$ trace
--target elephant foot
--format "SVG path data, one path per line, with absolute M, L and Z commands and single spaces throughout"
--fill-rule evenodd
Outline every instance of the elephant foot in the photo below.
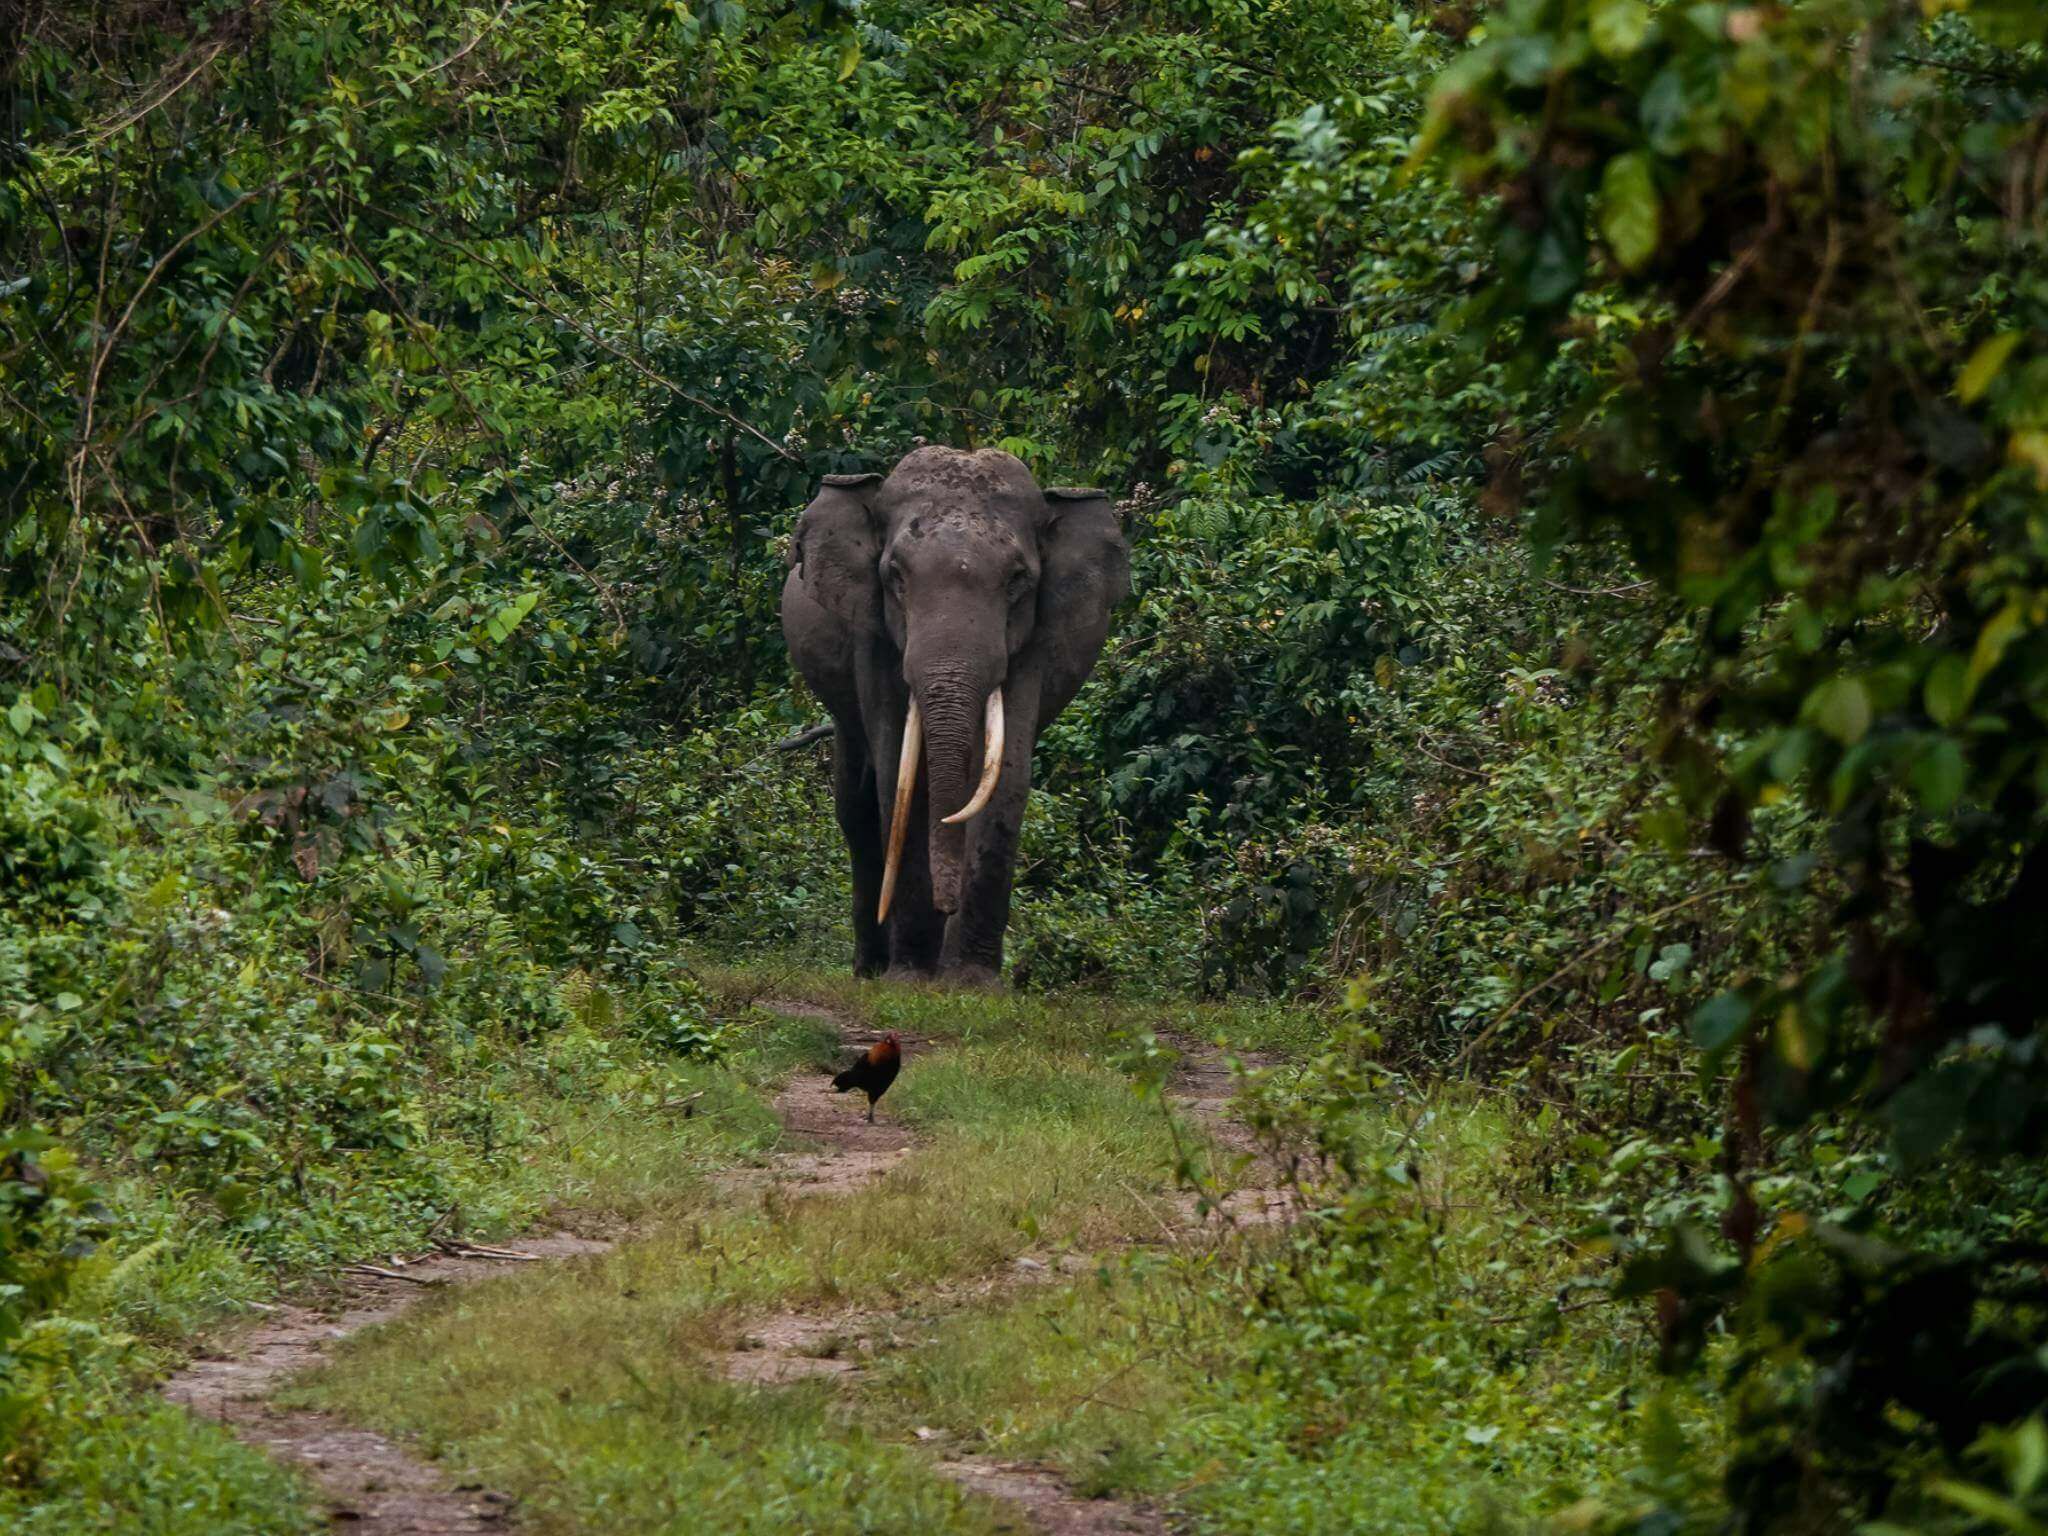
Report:
M 880 974 L 884 982 L 899 984 L 923 984 L 933 980 L 933 973 L 928 970 L 901 964 L 893 964 Z
M 962 963 L 942 971 L 939 979 L 943 985 L 953 989 L 994 991 L 1002 989 L 1002 979 L 998 970 L 993 967 L 976 963 Z

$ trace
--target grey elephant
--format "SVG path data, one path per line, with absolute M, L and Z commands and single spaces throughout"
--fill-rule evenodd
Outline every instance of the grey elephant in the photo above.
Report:
M 924 447 L 909 454 L 888 474 L 829 475 L 796 524 L 782 601 L 783 628 L 795 666 L 832 716 L 836 814 L 852 858 L 855 971 L 987 983 L 999 977 L 1019 836 L 1039 734 L 1078 691 L 1103 647 L 1112 608 L 1130 593 L 1128 552 L 1115 510 L 1100 490 L 1040 489 L 1023 463 L 1004 451 Z

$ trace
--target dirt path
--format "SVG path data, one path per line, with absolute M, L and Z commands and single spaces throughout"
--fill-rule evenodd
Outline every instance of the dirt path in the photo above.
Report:
M 484 1248 L 435 1254 L 388 1268 L 389 1275 L 349 1270 L 339 1294 L 327 1305 L 295 1304 L 280 1307 L 221 1353 L 196 1359 L 162 1385 L 162 1395 L 201 1416 L 225 1423 L 240 1439 L 301 1470 L 328 1503 L 329 1519 L 365 1536 L 459 1536 L 503 1530 L 511 1511 L 508 1496 L 476 1487 L 452 1487 L 446 1473 L 385 1436 L 349 1425 L 330 1414 L 280 1407 L 272 1398 L 290 1378 L 318 1363 L 334 1343 L 368 1326 L 390 1320 L 436 1289 L 501 1276 L 528 1263 L 566 1260 L 603 1251 L 610 1245 L 566 1234 L 524 1239 L 489 1256 Z
M 1170 1529 L 1159 1513 L 1147 1507 L 1114 1500 L 1089 1500 L 1076 1495 L 1056 1473 L 1044 1468 L 972 1456 L 938 1463 L 935 1470 L 967 1489 L 1014 1507 L 1025 1522 L 1022 1528 L 1046 1536 L 1165 1536 Z
M 196 1359 L 162 1386 L 163 1396 L 229 1426 L 242 1440 L 301 1470 L 329 1504 L 330 1519 L 366 1536 L 466 1536 L 506 1530 L 513 1514 L 510 1497 L 474 1485 L 452 1486 L 447 1471 L 413 1454 L 402 1443 L 323 1413 L 282 1407 L 274 1399 L 289 1379 L 319 1363 L 334 1343 L 365 1327 L 391 1320 L 437 1288 L 503 1276 L 529 1262 L 567 1261 L 607 1250 L 611 1245 L 563 1233 L 493 1250 L 481 1247 L 351 1270 L 329 1303 L 284 1305 L 218 1355 Z M 749 1321 L 740 1347 L 718 1358 L 728 1379 L 762 1386 L 854 1373 L 861 1355 L 914 1346 L 934 1318 L 1093 1267 L 1096 1261 L 1080 1254 L 1051 1259 L 1025 1255 L 1001 1272 L 939 1287 L 903 1307 L 821 1313 L 789 1311 Z M 790 1187 L 803 1194 L 843 1197 L 887 1176 L 916 1146 L 912 1131 L 889 1118 L 866 1122 L 857 1095 L 835 1096 L 823 1074 L 799 1073 L 776 1095 L 775 1110 L 794 1146 L 759 1167 L 720 1175 L 719 1186 L 732 1194 Z M 1158 1513 L 1143 1505 L 1081 1497 L 1053 1470 L 988 1457 L 956 1456 L 932 1463 L 940 1474 L 1015 1511 L 1017 1528 L 1048 1536 L 1163 1536 L 1169 1528 Z M 1168 1095 L 1220 1142 L 1254 1159 L 1255 1182 L 1215 1203 L 1232 1224 L 1285 1221 L 1292 1204 L 1284 1174 L 1228 1112 L 1233 1077 L 1221 1053 L 1199 1040 L 1171 1037 L 1181 1056 Z M 849 1049 L 864 1049 L 875 1036 L 812 1004 L 762 1002 L 777 1011 L 832 1019 Z M 1205 1220 L 1191 1194 L 1165 1240 L 1199 1236 Z M 905 1037 L 906 1056 L 912 1060 L 933 1042 Z
M 1096 1260 L 1072 1253 L 1053 1260 L 1024 1255 L 1003 1272 L 932 1289 L 906 1307 L 818 1313 L 790 1310 L 750 1321 L 741 1348 L 720 1356 L 719 1367 L 729 1380 L 772 1387 L 818 1377 L 849 1377 L 862 1370 L 858 1357 L 915 1345 L 932 1318 L 972 1306 L 985 1306 L 1009 1293 L 1095 1268 Z M 785 1154 L 763 1173 L 773 1180 L 808 1182 L 820 1191 L 843 1195 L 884 1176 L 906 1156 L 915 1140 L 907 1130 L 886 1121 L 870 1126 L 835 1100 L 825 1079 L 797 1078 L 775 1101 L 785 1129 L 819 1146 L 816 1152 Z M 953 1456 L 933 1463 L 933 1469 L 966 1489 L 1014 1510 L 1017 1529 L 1041 1536 L 1166 1536 L 1169 1528 L 1159 1512 L 1139 1503 L 1080 1496 L 1055 1470 L 988 1456 Z M 1223 1145 L 1250 1158 L 1258 1178 L 1211 1205 L 1235 1226 L 1285 1222 L 1292 1210 L 1291 1189 L 1281 1168 L 1228 1112 L 1235 1081 L 1225 1056 L 1209 1043 L 1178 1034 L 1167 1041 L 1181 1054 L 1169 1087 L 1169 1099 Z M 1162 1235 L 1168 1241 L 1197 1238 L 1208 1224 L 1192 1193 L 1180 1203 L 1178 1225 Z M 847 1048 L 863 1049 L 875 1037 L 845 1028 L 843 1020 L 815 1006 L 764 1002 L 761 1006 L 839 1021 Z M 929 1042 L 905 1038 L 906 1058 L 911 1061 Z
M 1209 1213 L 1221 1217 L 1228 1226 L 1249 1227 L 1280 1225 L 1292 1220 L 1296 1209 L 1295 1168 L 1271 1149 L 1231 1112 L 1237 1082 L 1229 1061 L 1233 1056 L 1249 1070 L 1271 1068 L 1273 1060 L 1257 1052 L 1226 1052 L 1210 1042 L 1178 1031 L 1159 1031 L 1159 1039 L 1180 1053 L 1168 1085 L 1168 1099 L 1196 1120 L 1218 1145 L 1248 1161 L 1245 1171 L 1251 1175 L 1242 1185 L 1208 1204 Z M 1199 1229 L 1204 1219 L 1201 1197 L 1190 1193 L 1181 1201 L 1182 1220 Z

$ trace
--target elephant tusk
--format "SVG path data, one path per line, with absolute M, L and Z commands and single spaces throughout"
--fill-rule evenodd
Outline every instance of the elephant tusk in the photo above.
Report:
M 954 825 L 969 821 L 987 806 L 997 786 L 1000 774 L 1005 741 L 1005 714 L 1001 689 L 999 685 L 990 694 L 986 704 L 984 761 L 980 780 L 970 801 L 954 813 L 942 818 L 943 824 Z
M 914 696 L 909 703 L 899 758 L 899 767 L 876 922 L 886 921 L 898 877 L 910 809 L 917 778 L 922 745 L 922 723 L 919 705 Z

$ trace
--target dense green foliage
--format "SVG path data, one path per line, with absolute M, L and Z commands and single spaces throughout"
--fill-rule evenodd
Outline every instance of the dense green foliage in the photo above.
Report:
M 1707 652 L 1666 697 L 1662 749 L 1673 783 L 1731 860 L 1759 858 L 1750 813 L 1781 801 L 1803 805 L 1826 840 L 1777 861 L 1772 880 L 1792 891 L 1825 878 L 1825 931 L 1787 965 L 1752 973 L 1696 1013 L 1692 1031 L 1711 1062 L 1737 1062 L 1724 1166 L 1723 1252 L 1684 1232 L 1628 1265 L 1626 1285 L 1661 1295 L 1666 1352 L 1685 1357 L 1723 1316 L 1741 1347 L 1728 1372 L 1740 1432 L 1727 1492 L 1753 1523 L 1805 1523 L 1857 1513 L 2024 1528 L 2048 1509 L 2031 1446 L 2044 1434 L 2038 1157 L 2048 1117 L 2038 953 L 2048 931 L 2041 585 L 2048 576 L 2048 208 L 2040 180 L 2048 23 L 2033 6 L 1991 4 L 1937 23 L 1865 0 L 1766 10 L 1657 10 L 1624 4 L 1517 7 L 1437 84 L 1431 128 L 1463 175 L 1494 191 L 1497 280 L 1464 318 L 1524 374 L 1565 359 L 1559 425 L 1526 473 L 1545 533 L 1613 524 L 1648 571 L 1699 612 Z M 1848 1135 L 1883 1128 L 1906 1184 L 1892 1222 L 1754 1194 L 1765 1129 L 1820 1122 Z M 1619 301 L 1630 313 L 1603 338 L 1585 322 Z
M 203 1305 L 445 1220 L 516 1215 L 542 1196 L 506 1176 L 549 1137 L 543 1105 L 585 1091 L 626 1107 L 733 1044 L 690 966 L 702 955 L 839 952 L 845 902 L 819 761 L 766 750 L 808 715 L 779 651 L 780 539 L 820 473 L 885 466 L 917 439 L 1005 445 L 1047 479 L 1114 486 L 1132 536 L 1136 587 L 1095 680 L 1043 743 L 1011 940 L 1020 988 L 1287 995 L 1323 1011 L 1307 1070 L 1264 1094 L 1274 1119 L 1326 1152 L 1332 1198 L 1285 1259 L 1232 1294 L 1280 1377 L 1273 1441 L 1312 1470 L 1331 1392 L 1415 1346 L 1426 1222 L 1379 1246 L 1406 1169 L 1376 1107 L 1401 1084 L 1456 1073 L 1535 1105 L 1530 1176 L 1574 1214 L 1572 1285 L 1605 1286 L 1718 1414 L 1653 1415 L 1638 1468 L 1558 1460 L 1527 1508 L 1630 1529 L 2019 1531 L 2048 1523 L 2040 1021 L 2048 754 L 2048 56 L 2030 0 L 1795 0 L 1782 6 L 1543 0 L 1415 12 L 1378 0 L 1097 4 L 377 3 L 90 7 L 45 0 L 0 45 L 0 1428 L 0 1483 L 27 1508 L 62 1472 L 64 1392 L 115 1401 L 127 1351 L 203 1322 Z M 1440 1394 L 1557 1381 L 1570 1336 L 1537 1329 L 1502 1357 L 1461 1336 Z M 132 1283 L 169 1238 L 215 1267 L 154 1288 Z

